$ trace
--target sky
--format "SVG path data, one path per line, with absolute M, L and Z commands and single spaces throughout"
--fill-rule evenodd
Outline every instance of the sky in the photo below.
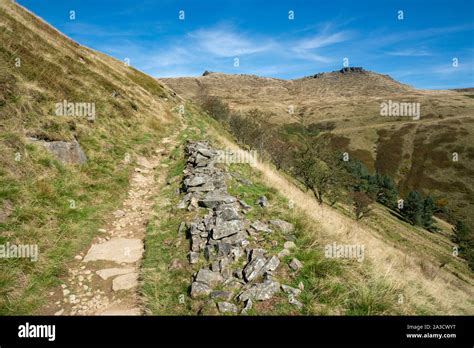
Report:
M 108 0 L 16 0 L 21 4 L 79 43 L 117 58 L 155 77 L 200 76 L 205 70 L 236 74 L 253 74 L 261 76 L 290 79 L 341 69 L 346 64 L 389 75 L 398 80 L 418 88 L 435 89 L 474 87 L 474 0 L 380 0 L 366 1 L 327 0 L 321 1 L 309 0 Z

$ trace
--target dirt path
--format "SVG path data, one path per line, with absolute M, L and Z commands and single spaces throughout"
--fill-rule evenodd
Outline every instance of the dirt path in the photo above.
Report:
M 137 158 L 137 166 L 132 176 L 127 198 L 120 209 L 112 213 L 107 227 L 98 231 L 103 235 L 95 239 L 87 252 L 76 256 L 74 262 L 70 265 L 68 277 L 64 281 L 59 290 L 49 294 L 54 302 L 50 303 L 46 310 L 47 314 L 62 315 L 138 315 L 142 314 L 137 288 L 139 279 L 139 269 L 144 250 L 143 240 L 145 236 L 148 219 L 152 212 L 154 201 L 153 199 L 164 182 L 166 175 L 165 164 L 160 163 L 167 156 L 167 150 L 175 144 L 176 133 L 171 137 L 163 139 L 160 146 L 153 157 L 148 159 L 141 157 Z M 159 175 L 155 176 L 157 170 Z

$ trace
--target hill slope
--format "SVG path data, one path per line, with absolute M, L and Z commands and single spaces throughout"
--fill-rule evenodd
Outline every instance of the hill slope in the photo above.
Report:
M 65 271 L 65 264 L 97 234 L 106 213 L 112 211 L 125 196 L 136 155 L 149 155 L 176 120 L 170 111 L 173 96 L 156 80 L 106 55 L 86 48 L 67 38 L 44 22 L 16 4 L 2 0 L 0 6 L 0 170 L 0 244 L 37 245 L 39 252 L 37 263 L 27 259 L 9 258 L 0 260 L 0 313 L 32 313 L 48 298 L 45 289 L 57 284 Z M 42 144 L 49 148 L 60 148 L 67 152 L 70 143 L 73 149 L 81 148 L 80 159 L 88 158 L 85 164 L 66 165 L 37 144 Z M 95 107 L 95 117 L 86 117 L 82 114 L 56 115 L 57 103 L 89 103 Z
M 248 75 L 228 75 L 220 73 L 212 73 L 199 77 L 160 79 L 183 96 L 195 100 L 204 95 L 219 97 L 234 110 L 243 111 L 255 108 L 274 113 L 271 122 L 281 126 L 284 131 L 293 132 L 296 125 L 300 124 L 331 133 L 334 147 L 362 161 L 371 170 L 392 176 L 396 181 L 403 195 L 412 190 L 419 190 L 426 194 L 430 194 L 441 202 L 447 202 L 454 215 L 468 222 L 470 228 L 474 231 L 474 189 L 473 185 L 474 163 L 474 149 L 469 139 L 474 139 L 474 101 L 472 93 L 468 90 L 437 91 L 419 90 L 400 83 L 387 76 L 363 70 L 351 70 L 347 69 L 289 81 Z M 420 120 L 415 120 L 411 117 L 395 117 L 381 116 L 381 103 L 388 102 L 420 102 Z M 453 161 L 453 153 L 457 153 L 459 161 Z

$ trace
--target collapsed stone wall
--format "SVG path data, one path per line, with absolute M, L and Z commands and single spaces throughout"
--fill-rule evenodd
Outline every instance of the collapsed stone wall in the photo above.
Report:
M 269 255 L 260 245 L 262 234 L 273 233 L 274 229 L 290 235 L 294 230 L 294 225 L 282 220 L 270 220 L 268 224 L 260 221 L 248 221 L 245 215 L 252 207 L 227 192 L 226 180 L 229 176 L 218 163 L 219 159 L 218 152 L 206 142 L 188 142 L 186 146 L 187 163 L 184 173 L 182 190 L 185 194 L 178 206 L 181 210 L 207 209 L 207 213 L 202 217 L 197 217 L 192 221 L 182 222 L 178 231 L 186 234 L 190 241 L 189 262 L 197 267 L 191 284 L 190 297 L 195 298 L 208 298 L 216 303 L 220 313 L 246 314 L 255 301 L 269 300 L 282 290 L 288 295 L 288 301 L 299 308 L 303 305 L 296 299 L 302 289 L 280 284 L 274 274 L 280 266 L 280 258 L 290 254 L 289 249 L 296 246 L 292 241 L 285 242 L 285 248 L 277 255 Z M 296 272 L 303 266 L 297 259 L 293 259 L 288 266 Z M 261 197 L 258 202 L 264 208 L 268 203 L 266 197 Z M 208 265 L 199 268 L 203 264 Z

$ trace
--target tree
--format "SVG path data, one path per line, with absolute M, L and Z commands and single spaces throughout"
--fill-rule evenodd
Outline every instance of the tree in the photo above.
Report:
M 434 223 L 433 217 L 436 207 L 433 199 L 429 194 L 425 199 L 423 203 L 423 210 L 421 218 L 421 222 L 422 226 L 428 230 L 433 231 L 437 228 L 436 227 Z
M 411 224 L 416 225 L 421 225 L 422 214 L 423 214 L 424 201 L 420 193 L 416 191 L 411 191 L 408 195 L 401 213 L 409 220 Z
M 297 152 L 295 157 L 294 173 L 297 178 L 302 181 L 306 188 L 312 191 L 319 204 L 323 204 L 323 197 L 329 193 L 334 197 L 338 196 L 337 194 L 350 180 L 349 176 L 339 155 L 331 150 L 328 137 L 319 137 L 314 139 L 301 150 Z
M 370 210 L 370 205 L 372 202 L 371 198 L 365 193 L 363 192 L 357 191 L 352 193 L 352 195 L 354 210 L 356 219 L 359 220 L 364 216 L 367 216 Z
M 377 192 L 377 201 L 386 206 L 391 208 L 395 207 L 397 203 L 398 193 L 394 182 L 392 178 L 386 175 L 381 175 L 377 174 L 375 179 L 376 179 L 378 189 Z

